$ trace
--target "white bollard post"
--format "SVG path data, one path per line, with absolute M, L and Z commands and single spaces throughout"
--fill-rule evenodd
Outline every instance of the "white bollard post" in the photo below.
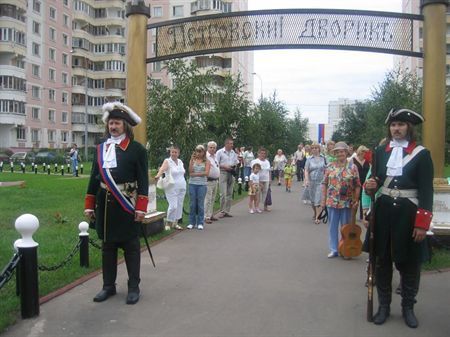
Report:
M 80 231 L 79 235 L 80 241 L 80 266 L 88 268 L 89 266 L 89 232 L 88 234 L 89 224 L 85 221 L 84 221 L 80 223 L 78 227 Z

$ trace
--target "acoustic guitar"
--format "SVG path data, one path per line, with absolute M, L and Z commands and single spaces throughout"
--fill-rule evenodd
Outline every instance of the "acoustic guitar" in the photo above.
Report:
M 362 242 L 360 238 L 362 230 L 361 230 L 360 226 L 356 224 L 356 215 L 357 209 L 352 208 L 351 213 L 351 223 L 343 225 L 340 230 L 341 234 L 341 239 L 339 243 L 338 250 L 340 255 L 346 258 L 356 257 L 360 255 L 362 251 Z

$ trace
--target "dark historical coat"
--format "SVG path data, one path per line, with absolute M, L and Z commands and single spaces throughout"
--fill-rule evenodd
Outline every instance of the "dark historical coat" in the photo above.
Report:
M 418 189 L 418 206 L 407 198 L 394 197 L 387 195 L 380 195 L 375 204 L 375 252 L 378 257 L 383 257 L 391 251 L 393 261 L 400 263 L 413 260 L 420 261 L 425 259 L 426 249 L 426 239 L 420 243 L 415 243 L 412 237 L 413 227 L 428 229 L 431 222 L 433 198 L 433 166 L 430 153 L 427 149 L 423 149 L 410 161 L 403 168 L 403 174 L 393 178 L 388 187 L 400 189 Z M 386 166 L 392 151 L 389 145 L 377 147 L 375 155 L 375 167 L 372 171 L 378 179 L 378 186 L 382 186 L 386 178 Z M 413 141 L 403 152 L 404 157 L 417 146 Z
M 99 238 L 107 242 L 121 242 L 130 240 L 136 237 L 141 233 L 140 224 L 134 221 L 134 213 L 127 212 L 115 198 L 111 192 L 100 186 L 104 181 L 100 172 L 101 168 L 101 164 L 98 159 L 98 154 L 101 150 L 98 144 L 93 164 L 85 202 L 85 209 L 95 209 L 95 228 L 98 234 Z M 147 153 L 144 147 L 138 142 L 125 138 L 116 148 L 117 167 L 110 169 L 111 174 L 117 184 L 131 183 L 137 187 L 135 189 L 131 188 L 126 194 L 136 201 L 135 209 L 141 211 L 146 212 L 148 200 L 148 166 Z

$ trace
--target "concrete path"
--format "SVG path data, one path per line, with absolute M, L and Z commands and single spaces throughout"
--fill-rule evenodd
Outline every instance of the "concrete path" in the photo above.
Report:
M 416 312 L 420 322 L 419 329 L 407 328 L 401 317 L 400 298 L 394 293 L 391 318 L 382 326 L 376 326 L 366 321 L 365 254 L 352 260 L 327 259 L 327 224 L 314 225 L 311 219 L 311 209 L 299 201 L 300 185 L 294 182 L 293 193 L 286 193 L 283 186 L 273 186 L 273 212 L 253 215 L 248 213 L 246 199 L 232 207 L 234 217 L 223 219 L 210 225 L 203 231 L 185 231 L 153 247 L 157 270 L 153 268 L 147 254 L 143 254 L 141 296 L 140 302 L 134 306 L 125 305 L 126 273 L 124 264 L 120 266 L 117 295 L 103 303 L 92 303 L 92 297 L 101 289 L 101 275 L 42 306 L 39 318 L 20 321 L 2 336 L 32 337 L 49 336 L 145 336 L 321 336 L 345 337 L 358 336 L 417 336 L 442 337 L 450 335 L 450 273 L 423 274 Z

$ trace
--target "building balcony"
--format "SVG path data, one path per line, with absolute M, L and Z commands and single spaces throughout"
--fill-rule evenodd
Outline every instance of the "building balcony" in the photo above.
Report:
M 25 57 L 26 57 L 26 46 L 10 41 L 0 41 L 0 53 L 7 54 L 11 54 L 11 57 L 17 56 L 19 55 Z
M 0 76 L 11 76 L 24 79 L 26 78 L 26 74 L 25 69 L 9 65 L 1 65 L 0 70 Z
M 21 9 L 25 11 L 26 11 L 28 4 L 27 5 L 27 0 L 0 0 L 0 4 L 8 4 L 16 6 L 16 7 Z
M 16 126 L 25 124 L 26 116 L 25 114 L 9 113 L 0 112 L 0 124 L 11 125 Z
M 104 125 L 88 124 L 88 133 L 103 133 L 104 131 Z M 80 122 L 72 122 L 72 132 L 77 132 L 84 133 L 85 131 L 85 124 Z

